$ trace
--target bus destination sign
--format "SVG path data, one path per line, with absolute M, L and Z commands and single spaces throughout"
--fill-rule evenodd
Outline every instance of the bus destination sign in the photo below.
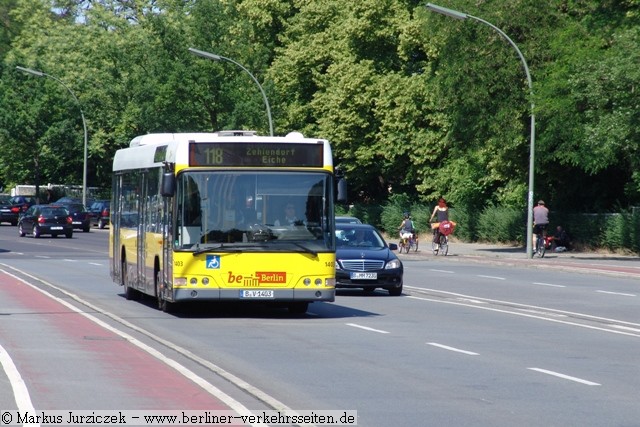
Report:
M 190 142 L 189 147 L 189 166 L 215 166 L 256 167 L 323 167 L 323 144 L 289 143 L 202 143 Z

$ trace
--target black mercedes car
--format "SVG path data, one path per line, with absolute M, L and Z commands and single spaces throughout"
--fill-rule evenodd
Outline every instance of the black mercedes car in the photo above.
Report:
M 366 224 L 350 224 L 338 223 L 336 227 L 336 288 L 360 288 L 367 292 L 372 292 L 377 288 L 384 288 L 393 296 L 401 295 L 403 286 L 403 264 L 393 251 L 397 249 L 397 245 L 393 243 L 387 244 L 379 231 L 373 226 Z

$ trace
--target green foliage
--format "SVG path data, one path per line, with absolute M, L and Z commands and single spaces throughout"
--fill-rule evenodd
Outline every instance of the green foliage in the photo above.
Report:
M 420 229 L 426 229 L 430 208 L 441 194 L 446 197 L 457 222 L 456 237 L 473 240 L 493 237 L 491 218 L 499 222 L 501 238 L 519 242 L 526 233 L 517 216 L 526 210 L 531 142 L 531 104 L 535 105 L 535 194 L 561 213 L 604 212 L 640 205 L 640 113 L 638 93 L 640 71 L 640 5 L 637 0 L 611 1 L 586 0 L 569 2 L 516 0 L 507 2 L 454 1 L 444 5 L 477 16 L 498 27 L 514 41 L 526 59 L 534 83 L 532 98 L 521 62 L 513 48 L 492 27 L 471 19 L 460 21 L 428 11 L 422 2 L 401 0 L 319 1 L 277 0 L 205 1 L 161 0 L 97 0 L 89 2 L 66 0 L 0 0 L 0 181 L 3 185 L 40 183 L 77 184 L 82 178 L 82 107 L 89 127 L 89 186 L 109 186 L 112 155 L 135 136 L 150 132 L 204 131 L 237 128 L 268 132 L 264 101 L 249 75 L 231 62 L 215 62 L 189 54 L 188 46 L 232 58 L 256 76 L 268 94 L 277 135 L 295 131 L 332 140 L 336 164 L 345 170 L 354 211 L 365 220 L 388 230 L 396 229 L 404 210 L 410 209 Z M 586 244 L 605 244 L 612 247 L 638 245 L 613 231 L 582 234 L 583 219 L 575 219 L 575 231 Z M 79 106 L 58 82 L 16 72 L 15 65 L 41 70 L 63 81 L 78 97 Z M 633 221 L 625 216 L 621 230 Z M 585 225 L 606 228 L 601 221 Z
M 480 214 L 478 220 L 477 236 L 478 240 L 495 243 L 498 242 L 524 242 L 526 238 L 526 211 L 516 209 L 508 207 L 502 207 L 490 205 L 485 208 Z

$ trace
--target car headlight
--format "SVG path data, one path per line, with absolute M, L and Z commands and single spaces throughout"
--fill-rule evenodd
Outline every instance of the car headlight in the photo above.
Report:
M 401 264 L 401 263 L 399 259 L 395 259 L 390 261 L 386 264 L 385 269 L 396 269 L 400 268 Z

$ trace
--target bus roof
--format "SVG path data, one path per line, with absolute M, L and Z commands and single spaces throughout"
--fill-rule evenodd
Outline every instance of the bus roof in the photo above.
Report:
M 186 147 L 192 142 L 222 142 L 245 143 L 280 143 L 284 142 L 314 144 L 323 144 L 325 148 L 325 164 L 332 167 L 332 158 L 330 146 L 325 139 L 317 138 L 306 138 L 299 132 L 291 132 L 284 136 L 259 136 L 255 131 L 235 130 L 226 130 L 217 132 L 185 133 L 155 133 L 138 136 L 131 140 L 129 147 L 117 150 L 114 157 L 113 166 L 113 171 L 159 166 L 165 161 L 180 164 L 188 164 Z

